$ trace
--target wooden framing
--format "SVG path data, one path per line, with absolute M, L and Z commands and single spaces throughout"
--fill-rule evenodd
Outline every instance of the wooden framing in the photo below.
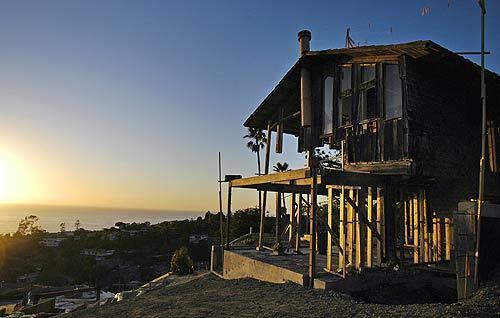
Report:
M 370 227 L 367 227 L 367 235 L 366 233 L 367 246 L 366 267 L 372 267 L 373 265 L 373 261 L 372 263 L 373 258 L 372 256 L 373 248 L 372 231 Z M 372 223 L 374 221 L 373 214 L 373 189 L 369 186 L 367 193 L 367 214 L 368 222 Z

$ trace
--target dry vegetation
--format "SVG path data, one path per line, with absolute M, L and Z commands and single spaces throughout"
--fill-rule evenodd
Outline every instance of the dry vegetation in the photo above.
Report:
M 68 318 L 91 317 L 245 317 L 384 317 L 392 316 L 407 317 L 500 317 L 500 288 L 495 283 L 484 288 L 472 299 L 464 303 L 453 304 L 382 305 L 359 302 L 347 296 L 316 290 L 312 290 L 290 283 L 279 285 L 248 279 L 230 281 L 221 279 L 211 274 L 207 274 L 197 278 L 163 288 L 130 301 L 105 305 L 98 308 L 91 308 L 63 316 Z

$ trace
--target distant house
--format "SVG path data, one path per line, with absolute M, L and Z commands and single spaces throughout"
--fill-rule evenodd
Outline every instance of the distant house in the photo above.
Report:
M 189 236 L 189 243 L 192 244 L 197 244 L 201 242 L 202 241 L 208 240 L 209 236 L 205 234 L 193 234 Z
M 55 237 L 46 237 L 41 240 L 40 243 L 46 247 L 59 247 L 62 241 L 63 241 L 67 238 Z
M 113 255 L 115 251 L 113 250 L 93 249 L 85 249 L 80 252 L 80 255 L 91 256 L 95 257 L 96 260 L 104 260 L 105 258 Z
M 40 272 L 34 272 L 30 273 L 24 274 L 16 278 L 16 282 L 20 284 L 30 284 L 35 282 L 40 275 Z

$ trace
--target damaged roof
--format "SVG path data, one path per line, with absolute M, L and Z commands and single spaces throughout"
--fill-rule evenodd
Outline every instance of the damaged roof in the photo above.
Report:
M 343 63 L 358 63 L 397 60 L 400 55 L 407 55 L 415 59 L 429 58 L 442 61 L 446 60 L 450 63 L 455 63 L 468 69 L 473 72 L 480 72 L 480 67 L 471 61 L 429 40 L 421 40 L 406 43 L 385 45 L 375 45 L 313 51 L 308 52 L 297 61 L 285 75 L 271 92 L 244 123 L 244 127 L 251 127 L 265 129 L 269 120 L 277 121 L 276 115 L 277 110 L 280 106 L 284 106 L 284 117 L 290 117 L 284 127 L 284 132 L 289 134 L 298 135 L 300 124 L 300 116 L 290 116 L 300 110 L 300 96 L 297 95 L 300 91 L 300 65 L 305 61 L 310 61 L 325 58 L 333 59 L 338 62 Z M 500 87 L 500 77 L 496 74 L 489 71 L 485 71 L 487 76 L 494 79 L 496 86 Z

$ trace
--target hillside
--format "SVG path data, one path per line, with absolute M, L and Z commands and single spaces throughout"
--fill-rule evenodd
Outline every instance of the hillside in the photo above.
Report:
M 317 290 L 313 290 L 290 283 L 279 285 L 248 279 L 230 281 L 221 279 L 211 274 L 207 274 L 181 284 L 172 285 L 139 297 L 127 302 L 109 304 L 96 308 L 91 308 L 61 316 L 66 318 L 101 317 L 260 317 L 385 317 L 389 316 L 404 317 L 496 317 L 500 316 L 500 290 L 496 284 L 484 288 L 472 299 L 462 304 L 435 304 L 389 305 L 371 304 L 359 302 L 347 296 Z

